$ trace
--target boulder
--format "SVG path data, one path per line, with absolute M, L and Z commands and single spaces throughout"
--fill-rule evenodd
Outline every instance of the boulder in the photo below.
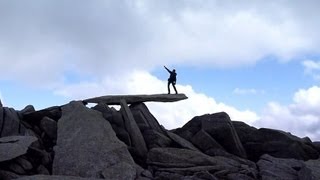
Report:
M 25 135 L 25 134 L 26 129 L 23 124 L 20 123 L 20 120 L 17 112 L 12 108 L 3 107 L 3 119 L 0 125 L 0 137 L 12 136 Z
M 12 172 L 17 174 L 22 175 L 26 174 L 26 171 L 18 164 L 14 162 L 10 162 L 9 164 L 8 162 L 7 169 Z
M 235 129 L 234 128 L 229 116 L 224 111 L 219 113 L 202 115 L 203 116 L 196 116 L 181 128 L 175 130 L 174 132 L 184 138 L 190 141 L 193 136 L 197 134 L 201 130 L 206 132 L 228 152 L 237 156 L 245 158 L 247 157 L 246 152 L 244 149 Z
M 302 160 L 316 159 L 319 157 L 319 153 L 314 145 L 310 142 L 305 139 L 302 139 L 298 137 L 294 136 L 289 133 L 278 130 L 264 128 L 258 129 L 254 129 L 248 126 L 249 127 L 242 126 L 240 129 L 239 126 L 235 126 L 236 128 L 242 143 L 248 154 L 248 159 L 254 161 L 258 161 L 260 157 L 264 154 L 268 154 L 274 157 L 283 158 L 292 158 Z
M 315 178 L 316 179 L 320 179 L 320 159 L 316 159 L 318 160 L 309 160 L 305 162 L 307 168 L 310 169 L 311 173 L 309 174 L 312 174 Z
M 180 147 L 192 150 L 199 151 L 194 145 L 187 140 L 183 138 L 176 134 L 169 131 L 168 130 L 167 134 L 170 139 L 176 144 Z
M 44 117 L 41 121 L 40 124 L 40 128 L 52 139 L 57 139 L 57 122 L 52 119 L 48 117 Z
M 51 175 L 53 176 L 49 175 L 35 175 L 31 176 L 26 176 L 18 178 L 17 180 L 99 180 L 99 178 L 83 178 L 75 176 L 67 176 Z
M 121 100 L 121 110 L 120 110 L 124 118 L 124 121 L 126 129 L 128 132 L 131 138 L 132 148 L 133 146 L 134 150 L 135 153 L 138 157 L 140 159 L 143 161 L 147 158 L 146 157 L 148 150 L 142 134 L 127 104 L 124 100 Z
M 59 106 L 55 106 L 47 108 L 37 111 L 24 113 L 23 116 L 23 120 L 29 123 L 30 124 L 35 125 L 39 125 L 41 120 L 45 117 L 51 118 L 52 119 L 56 121 L 61 117 L 61 107 Z
M 228 174 L 241 174 L 244 176 L 248 176 L 248 179 L 253 178 L 257 178 L 257 171 L 255 165 L 251 166 L 248 164 L 242 164 L 238 161 L 231 159 L 219 156 L 211 157 L 204 154 L 200 152 L 186 149 L 170 148 L 154 148 L 149 151 L 148 156 L 148 161 L 149 167 L 151 167 L 157 176 L 164 173 L 177 174 L 181 176 L 192 176 L 200 172 L 208 172 L 215 177 L 222 179 L 226 179 Z
M 91 109 L 93 109 L 98 111 L 102 113 L 103 117 L 107 120 L 109 120 L 112 116 L 112 112 L 111 108 L 109 108 L 107 104 L 103 103 L 100 103 L 98 104 Z M 109 122 L 111 123 L 110 120 Z
M 10 180 L 15 179 L 20 177 L 20 175 L 14 173 L 9 171 L 3 170 L 0 169 L 0 179 L 3 180 Z
M 117 164 L 116 164 L 113 166 L 111 166 L 104 170 L 102 173 L 104 179 L 113 180 L 117 180 L 121 179 L 128 180 L 134 180 L 136 177 L 136 170 L 135 166 L 132 166 L 132 164 L 129 164 L 125 162 L 121 162 Z
M 20 156 L 21 157 L 15 158 L 14 162 L 15 160 L 15 163 L 19 164 L 24 170 L 29 171 L 33 169 L 33 167 L 31 163 L 31 161 L 30 163 L 27 159 Z
M 138 125 L 139 123 L 140 127 L 142 124 L 144 127 L 148 127 L 148 129 L 152 129 L 159 132 L 160 133 L 164 134 L 165 132 L 157 120 L 151 113 L 147 107 L 144 103 L 140 103 L 136 104 L 132 104 L 130 107 L 131 110 Z
M 320 153 L 320 141 L 316 141 L 312 143 L 314 148 Z
M 212 154 L 212 152 L 221 151 L 225 151 L 223 147 L 214 139 L 207 133 L 203 130 L 200 130 L 196 135 L 191 138 L 191 142 L 196 146 L 203 152 L 206 154 L 213 156 L 217 154 Z
M 122 128 L 125 128 L 125 125 L 123 117 L 121 113 L 121 112 L 116 111 L 112 111 L 112 117 L 108 119 L 110 123 Z
M 25 108 L 19 111 L 18 112 L 20 119 L 23 119 L 24 114 L 35 112 L 35 109 L 33 105 L 27 105 Z
M 309 174 L 305 173 L 307 170 L 306 166 L 303 161 L 294 159 L 292 159 L 276 158 L 269 155 L 263 155 L 257 163 L 258 167 L 259 167 L 260 171 L 259 173 L 263 180 L 264 179 L 281 179 L 292 180 L 296 180 L 303 175 L 305 179 L 309 179 L 311 180 L 315 178 L 309 173 Z M 305 176 L 310 176 L 308 177 Z
M 115 131 L 116 135 L 119 139 L 120 140 L 126 144 L 126 145 L 130 147 L 131 145 L 132 147 L 131 139 L 129 134 L 124 128 L 126 127 L 120 127 L 116 125 L 112 125 L 113 130 Z
M 0 162 L 7 161 L 13 159 L 22 155 L 26 154 L 29 147 L 33 142 L 37 141 L 37 138 L 36 138 L 32 136 L 10 136 L 6 137 L 0 138 Z
M 50 173 L 48 169 L 44 166 L 40 164 L 37 169 L 36 172 L 37 170 L 37 174 L 48 175 L 50 175 Z
M 148 149 L 150 149 L 158 147 L 169 147 L 171 145 L 172 141 L 171 139 L 166 136 L 162 134 L 157 131 L 151 129 L 149 130 L 144 131 L 143 135 L 146 143 L 148 147 Z
M 123 163 L 126 163 L 125 169 L 130 166 L 135 167 L 135 164 L 127 149 L 126 145 L 117 138 L 109 122 L 104 119 L 101 113 L 84 106 L 82 102 L 76 102 L 74 101 L 62 107 L 62 116 L 58 123 L 58 133 L 57 144 L 54 149 L 55 151 L 55 157 L 53 163 L 53 175 L 61 175 L 85 177 L 92 178 L 99 178 L 106 175 L 105 171 L 109 169 L 108 173 L 113 173 L 112 171 L 124 173 L 119 174 L 119 178 L 133 177 L 136 172 L 123 170 Z

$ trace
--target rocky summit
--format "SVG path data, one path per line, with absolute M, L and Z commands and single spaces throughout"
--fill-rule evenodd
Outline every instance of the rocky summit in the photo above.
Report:
M 97 179 L 126 180 L 220 180 L 315 180 L 320 179 L 320 143 L 311 141 L 308 137 L 301 138 L 280 130 L 252 127 L 242 122 L 232 121 L 227 113 L 222 112 L 197 116 L 192 119 L 182 127 L 172 130 L 165 129 L 152 114 L 144 103 L 149 101 L 158 102 L 173 102 L 183 100 L 187 98 L 184 94 L 157 94 L 153 95 L 135 95 L 105 96 L 76 101 L 60 106 L 55 106 L 40 110 L 35 110 L 33 106 L 29 105 L 22 110 L 5 107 L 0 103 L 0 180 L 16 179 L 25 180 L 89 180 Z M 110 105 L 120 105 L 119 111 Z M 89 107 L 87 103 L 96 103 Z

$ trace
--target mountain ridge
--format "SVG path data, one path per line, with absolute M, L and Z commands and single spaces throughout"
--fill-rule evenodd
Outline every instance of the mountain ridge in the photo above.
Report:
M 284 131 L 264 128 L 257 129 L 239 121 L 232 121 L 226 112 L 213 113 L 194 117 L 182 127 L 172 130 L 165 129 L 152 114 L 143 101 L 150 101 L 171 102 L 186 99 L 184 94 L 173 95 L 159 94 L 151 96 L 147 95 L 131 96 L 133 95 L 106 96 L 71 102 L 61 106 L 55 106 L 36 111 L 31 104 L 19 112 L 12 108 L 0 106 L 0 161 L 0 179 L 114 179 L 228 179 L 232 180 L 251 179 L 320 179 L 320 169 L 319 165 L 320 143 L 311 141 L 308 137 L 300 138 Z M 115 110 L 111 105 L 116 103 L 121 106 L 120 110 Z M 96 106 L 90 108 L 85 105 L 96 102 Z

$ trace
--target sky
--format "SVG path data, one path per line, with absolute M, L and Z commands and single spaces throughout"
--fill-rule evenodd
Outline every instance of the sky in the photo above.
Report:
M 103 0 L 79 1 L 50 0 L 46 1 L 38 0 L 23 1 L 13 0 L 1 0 L 0 5 L 0 65 L 1 69 L 0 84 L 0 98 L 3 105 L 20 110 L 31 103 L 37 110 L 48 107 L 65 104 L 72 100 L 78 100 L 105 95 L 128 94 L 150 94 L 167 93 L 167 81 L 169 74 L 162 66 L 166 65 L 169 69 L 177 69 L 177 90 L 189 96 L 188 100 L 172 103 L 147 103 L 150 110 L 162 125 L 168 129 L 181 127 L 195 116 L 223 111 L 227 112 L 232 120 L 242 121 L 252 126 L 279 129 L 301 137 L 309 136 L 313 141 L 320 141 L 320 36 L 318 32 L 320 27 L 318 6 L 320 2 L 316 0 L 303 1 L 293 0 L 265 1 L 239 0 L 240 1 L 222 0 Z

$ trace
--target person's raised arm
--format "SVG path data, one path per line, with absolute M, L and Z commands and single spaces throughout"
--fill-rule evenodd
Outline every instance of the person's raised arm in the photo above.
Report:
M 164 67 L 170 74 L 171 72 L 165 65 Z

